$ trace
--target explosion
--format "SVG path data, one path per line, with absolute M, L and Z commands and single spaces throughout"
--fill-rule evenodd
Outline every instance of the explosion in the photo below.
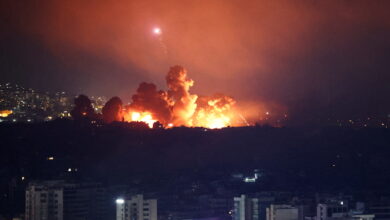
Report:
M 143 126 L 147 126 L 151 128 L 169 128 L 181 126 L 194 127 L 201 127 L 215 129 L 226 127 L 241 126 L 248 126 L 257 124 L 281 126 L 287 118 L 286 110 L 278 104 L 259 102 L 240 102 L 240 106 L 236 106 L 236 102 L 232 97 L 219 93 L 209 96 L 199 95 L 190 93 L 190 88 L 194 85 L 194 81 L 187 76 L 187 72 L 182 66 L 172 66 L 166 76 L 167 90 L 158 90 L 156 85 L 152 83 L 141 82 L 129 105 L 124 105 L 119 97 L 114 97 L 109 100 L 102 109 L 102 114 L 96 114 L 88 97 L 84 95 L 79 95 L 75 100 L 75 104 L 74 108 L 71 112 L 72 117 L 76 120 L 88 119 L 93 121 L 102 120 L 107 123 L 111 123 L 116 121 L 135 122 L 142 122 Z M 280 113 L 284 113 L 281 120 Z
M 226 96 L 222 94 L 217 94 L 212 97 L 200 97 L 198 100 L 198 108 L 196 113 L 194 116 L 194 123 L 197 126 L 211 128 L 220 128 L 230 126 L 232 125 L 232 120 L 235 116 L 232 108 L 236 102 L 233 98 Z
M 153 126 L 153 124 L 158 120 L 153 119 L 151 114 L 148 112 L 132 112 L 124 115 L 124 120 L 126 121 L 130 121 L 143 122 L 146 123 L 151 129 Z
M 123 107 L 123 120 L 128 122 L 135 121 L 144 122 L 153 128 L 153 124 L 158 121 L 165 127 L 183 126 L 194 127 L 219 128 L 230 126 L 234 126 L 233 120 L 236 116 L 233 109 L 235 102 L 233 98 L 221 94 L 217 94 L 211 97 L 205 96 L 200 96 L 190 93 L 190 88 L 194 85 L 194 81 L 188 78 L 186 70 L 180 66 L 174 66 L 170 68 L 166 78 L 168 89 L 167 91 L 157 90 L 157 87 L 152 83 L 141 83 L 136 92 L 132 97 L 132 104 Z

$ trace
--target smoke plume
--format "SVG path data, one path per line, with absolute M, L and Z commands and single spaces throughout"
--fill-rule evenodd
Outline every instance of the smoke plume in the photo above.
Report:
M 224 95 L 220 93 L 212 96 L 199 96 L 195 94 L 191 94 L 189 90 L 194 85 L 194 81 L 188 78 L 186 69 L 181 66 L 177 65 L 170 68 L 166 77 L 166 81 L 168 89 L 167 91 L 157 90 L 156 84 L 143 82 L 139 86 L 136 92 L 132 97 L 132 103 L 123 109 L 124 121 L 142 121 L 153 127 L 158 121 L 163 126 L 167 127 L 176 126 L 191 126 L 215 128 L 219 128 L 229 126 L 239 125 L 235 119 L 238 115 L 233 107 L 236 102 L 233 98 Z
M 131 111 L 144 112 L 148 112 L 152 114 L 152 117 L 159 121 L 163 124 L 168 124 L 172 117 L 172 113 L 168 101 L 168 97 L 167 93 L 161 90 L 157 92 L 157 87 L 153 83 L 149 83 L 143 82 L 138 86 L 137 93 L 132 96 L 132 103 L 128 106 L 128 110 Z
M 193 126 L 191 118 L 195 112 L 197 105 L 196 106 L 197 95 L 190 95 L 189 90 L 194 84 L 193 80 L 187 78 L 187 71 L 182 67 L 177 65 L 170 68 L 170 70 L 166 78 L 167 84 L 169 89 L 168 92 L 168 96 L 173 104 L 172 108 L 173 118 L 173 125 L 182 125 Z

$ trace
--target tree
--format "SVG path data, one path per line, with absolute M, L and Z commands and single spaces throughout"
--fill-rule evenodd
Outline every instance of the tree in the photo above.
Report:
M 74 103 L 75 105 L 72 111 L 71 112 L 71 117 L 72 115 L 73 119 L 78 120 L 85 118 L 89 119 L 93 119 L 97 116 L 96 115 L 92 106 L 91 101 L 86 95 L 82 95 L 82 94 L 75 98 Z
M 103 115 L 103 119 L 106 123 L 110 123 L 114 121 L 122 121 L 123 119 L 122 107 L 123 105 L 121 99 L 118 97 L 113 97 L 106 103 L 102 110 Z

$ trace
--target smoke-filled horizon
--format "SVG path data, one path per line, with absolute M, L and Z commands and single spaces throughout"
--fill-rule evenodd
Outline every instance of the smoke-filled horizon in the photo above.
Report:
M 159 89 L 170 90 L 165 85 L 165 75 L 170 66 L 183 65 L 196 83 L 191 89 L 195 94 L 206 95 L 221 92 L 235 98 L 238 102 L 267 103 L 284 106 L 298 120 L 314 117 L 322 117 L 378 114 L 387 115 L 390 110 L 389 94 L 390 20 L 388 1 L 311 1 L 305 0 L 293 1 L 215 0 L 201 1 L 159 0 L 107 1 L 100 0 L 88 1 L 77 0 L 61 1 L 38 0 L 28 1 L 15 1 L 5 0 L 1 8 L 1 39 L 0 69 L 2 73 L 2 81 L 10 81 L 47 90 L 66 90 L 78 94 L 82 93 L 121 97 L 125 102 L 131 99 L 140 82 L 154 82 Z

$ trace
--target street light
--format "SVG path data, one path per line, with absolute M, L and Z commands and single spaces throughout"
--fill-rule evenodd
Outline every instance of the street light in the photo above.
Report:
M 116 200 L 116 204 L 124 204 L 125 201 L 123 200 L 125 199 L 119 198 L 117 199 Z

